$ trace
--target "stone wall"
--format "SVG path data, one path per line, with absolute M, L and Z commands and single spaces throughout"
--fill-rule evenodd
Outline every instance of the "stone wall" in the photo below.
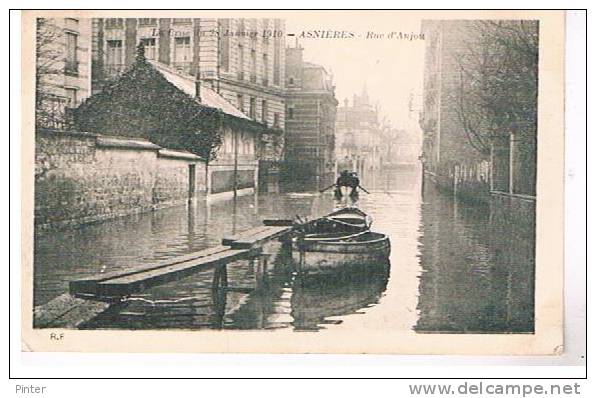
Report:
M 35 178 L 35 225 L 38 230 L 70 225 L 72 226 L 152 210 L 162 207 L 183 203 L 191 196 L 205 191 L 205 165 L 197 155 L 164 149 L 146 140 L 109 137 L 87 133 L 44 130 L 36 133 Z M 194 180 L 189 176 L 192 171 L 195 175 Z

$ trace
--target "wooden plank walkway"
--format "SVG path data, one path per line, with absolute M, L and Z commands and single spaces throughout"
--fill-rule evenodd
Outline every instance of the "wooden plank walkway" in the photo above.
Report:
M 150 287 L 165 283 L 171 282 L 188 276 L 200 270 L 204 270 L 211 267 L 246 258 L 253 255 L 250 250 L 238 250 L 226 248 L 227 250 L 189 261 L 178 263 L 165 267 L 131 275 L 127 275 L 100 282 L 98 291 L 99 295 L 104 297 L 125 296 L 140 292 Z
M 281 237 L 291 232 L 292 228 L 291 226 L 262 226 L 245 231 L 230 237 L 224 237 L 222 240 L 222 245 L 229 246 L 234 249 L 248 249 L 257 247 L 267 241 Z
M 180 279 L 202 270 L 239 260 L 254 258 L 260 254 L 262 244 L 269 240 L 278 238 L 292 231 L 292 226 L 260 226 L 240 233 L 231 237 L 224 238 L 221 245 L 185 255 L 163 260 L 157 263 L 141 265 L 129 268 L 125 270 L 106 273 L 71 281 L 69 285 L 70 294 L 77 297 L 107 299 L 125 296 L 140 292 L 150 287 Z
M 230 249 L 227 247 L 221 246 L 217 246 L 212 248 L 207 249 L 181 256 L 174 257 L 157 262 L 153 264 L 146 264 L 134 266 L 126 269 L 105 273 L 98 274 L 93 276 L 72 281 L 70 281 L 69 286 L 71 294 L 96 296 L 98 293 L 98 284 L 108 280 L 125 276 L 138 274 L 162 268 L 180 263 L 199 259 L 212 254 L 220 253 Z
M 76 328 L 104 311 L 109 307 L 109 303 L 94 300 L 90 300 L 74 297 L 68 294 L 63 294 L 45 304 L 34 308 L 34 328 Z

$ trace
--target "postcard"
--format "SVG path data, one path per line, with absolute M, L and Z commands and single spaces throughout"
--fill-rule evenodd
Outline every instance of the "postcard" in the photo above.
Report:
M 25 351 L 534 355 L 563 353 L 564 142 L 564 11 L 131 11 L 24 11 L 22 32 L 23 82 L 22 344 Z

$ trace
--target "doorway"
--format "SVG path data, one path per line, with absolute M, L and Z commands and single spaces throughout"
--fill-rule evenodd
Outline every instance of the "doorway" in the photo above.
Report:
M 196 165 L 194 164 L 189 164 L 188 167 L 188 200 L 190 201 L 194 200 L 196 193 Z

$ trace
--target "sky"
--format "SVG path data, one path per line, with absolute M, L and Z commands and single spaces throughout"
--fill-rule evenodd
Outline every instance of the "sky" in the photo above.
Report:
M 420 19 L 397 16 L 389 13 L 378 13 L 373 17 L 353 12 L 347 12 L 343 15 L 335 12 L 331 15 L 322 13 L 306 16 L 299 15 L 286 17 L 286 33 L 295 33 L 297 38 L 304 32 L 318 31 L 349 32 L 343 34 L 353 38 L 313 38 L 299 37 L 298 42 L 304 49 L 304 60 L 322 65 L 333 74 L 336 88 L 336 97 L 341 105 L 346 97 L 351 101 L 354 93 L 361 93 L 365 84 L 373 105 L 378 100 L 382 116 L 386 116 L 395 128 L 417 129 L 417 121 L 409 120 L 409 98 L 411 93 L 419 103 L 421 97 L 424 60 L 424 40 L 418 39 L 411 40 L 398 38 L 397 34 L 420 34 Z M 295 47 L 295 38 L 287 36 L 285 41 L 287 46 Z

